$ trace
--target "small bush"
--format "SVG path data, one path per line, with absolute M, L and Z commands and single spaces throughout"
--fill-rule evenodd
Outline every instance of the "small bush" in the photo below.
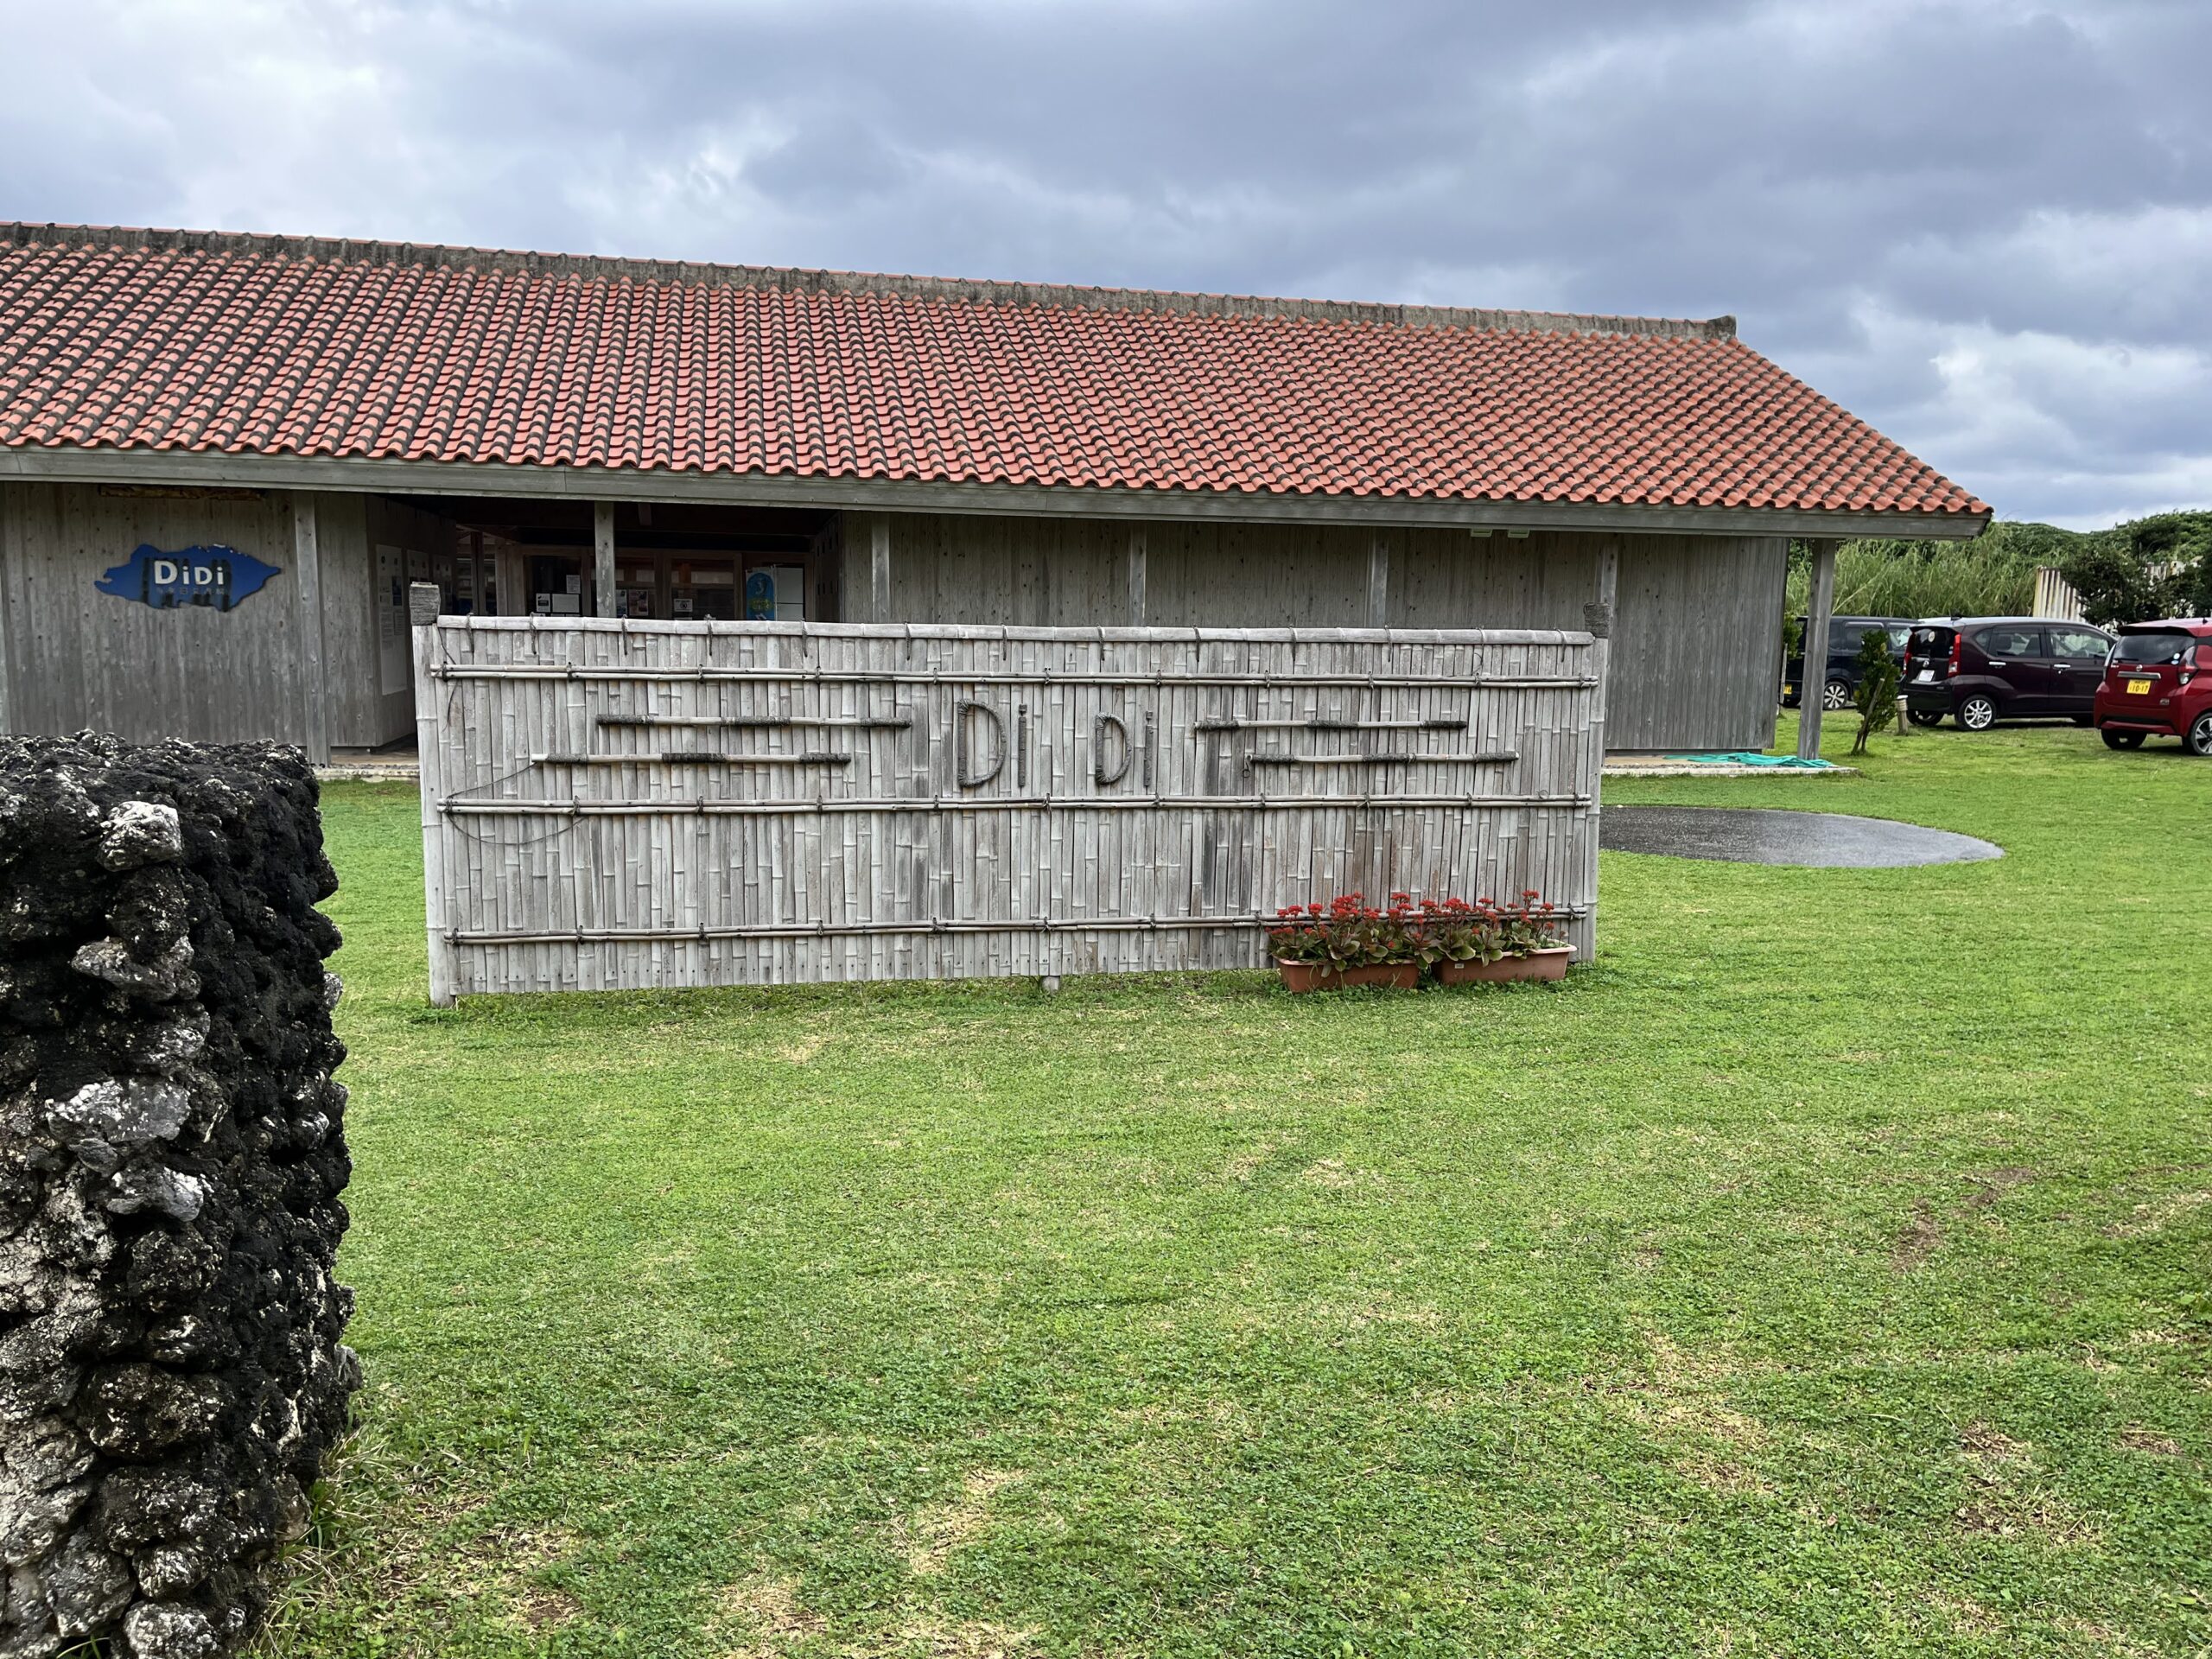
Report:
M 1872 729 L 1893 710 L 1900 680 L 1899 667 L 1891 653 L 1886 629 L 1867 629 L 1864 633 L 1856 661 L 1859 677 L 1853 700 L 1861 719 L 1850 751 L 1853 755 L 1866 753 Z

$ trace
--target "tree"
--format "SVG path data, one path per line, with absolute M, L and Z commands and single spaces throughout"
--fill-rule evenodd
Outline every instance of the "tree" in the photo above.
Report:
M 2195 512 L 2153 515 L 2082 539 L 2060 564 L 2061 573 L 2080 597 L 2085 619 L 2098 626 L 2146 620 L 2175 614 L 2202 614 L 2212 608 L 2212 512 Z
M 1892 657 L 1886 629 L 1872 628 L 1866 630 L 1856 661 L 1859 677 L 1853 700 L 1861 719 L 1850 751 L 1853 755 L 1866 753 L 1872 732 L 1881 718 L 1892 712 L 1899 685 L 1899 667 Z

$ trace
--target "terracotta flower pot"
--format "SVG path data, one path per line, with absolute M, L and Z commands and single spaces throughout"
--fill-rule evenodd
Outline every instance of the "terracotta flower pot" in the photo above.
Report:
M 1572 945 L 1545 947 L 1526 955 L 1503 957 L 1495 962 L 1441 962 L 1437 964 L 1437 975 L 1440 983 L 1448 984 L 1529 980 L 1557 981 L 1563 978 L 1573 955 Z
M 1418 986 L 1421 969 L 1418 963 L 1389 963 L 1337 970 L 1324 963 L 1287 961 L 1278 958 L 1276 963 L 1286 988 L 1295 994 L 1362 986 L 1382 986 L 1411 990 Z

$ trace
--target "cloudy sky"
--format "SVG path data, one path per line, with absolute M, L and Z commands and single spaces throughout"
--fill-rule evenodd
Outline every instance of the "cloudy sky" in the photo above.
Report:
M 0 218 L 355 235 L 549 250 L 1318 296 L 1702 316 L 1734 312 L 1746 340 L 1995 504 L 2001 515 L 2084 525 L 2212 499 L 2212 12 L 2209 0 L 482 0 L 478 3 L 262 0 L 0 0 L 12 74 L 0 112 Z

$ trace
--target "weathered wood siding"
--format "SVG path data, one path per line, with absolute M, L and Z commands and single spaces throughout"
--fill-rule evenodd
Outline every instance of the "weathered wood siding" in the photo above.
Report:
M 94 486 L 13 482 L 0 486 L 0 578 L 8 630 L 6 718 L 15 731 L 65 733 L 91 728 L 140 741 L 175 736 L 202 741 L 302 740 L 302 699 L 298 653 L 301 623 L 290 498 L 282 493 L 161 496 L 108 493 Z M 193 607 L 161 610 L 99 590 L 94 583 L 145 543 L 169 552 L 202 544 L 225 544 L 280 569 L 264 588 L 226 613 Z
M 1632 538 L 1620 562 L 1618 611 L 1611 644 L 1613 698 L 1608 718 L 1608 746 L 1618 750 L 1761 750 L 1774 741 L 1782 609 L 1787 574 L 1787 539 L 1685 536 Z
M 1500 896 L 1534 887 L 1574 916 L 1570 934 L 1586 956 L 1593 938 L 1601 699 L 1593 639 L 1580 632 L 1225 631 L 621 622 L 452 618 L 414 631 L 433 994 L 1249 966 L 1266 959 L 1262 922 L 1280 906 L 1349 891 Z
M 340 493 L 313 494 L 321 604 L 315 618 L 302 613 L 294 496 L 283 492 L 133 494 L 91 486 L 0 484 L 0 720 L 9 730 L 64 733 L 91 728 L 140 741 L 172 736 L 202 741 L 308 741 L 309 662 L 302 652 L 305 627 L 319 626 L 327 741 L 339 747 L 376 747 L 408 735 L 413 726 L 412 685 L 381 693 L 371 588 L 377 541 L 429 550 L 449 529 L 442 520 L 380 498 Z M 143 543 L 170 552 L 204 543 L 228 545 L 278 569 L 264 587 L 227 613 L 190 607 L 162 611 L 98 590 L 94 583 Z
M 1780 537 L 1554 532 L 1471 537 L 1461 531 L 1172 522 L 1146 524 L 964 515 L 854 514 L 842 543 L 848 620 L 1077 626 L 1147 625 L 1227 627 L 1581 628 L 1598 592 L 1600 555 L 1618 550 L 1619 582 L 1611 671 L 1617 700 L 1607 741 L 1615 750 L 1763 747 L 1771 741 L 1787 541 Z M 870 602 L 872 535 L 880 525 L 889 537 L 887 607 L 878 615 Z M 1132 537 L 1140 538 L 1143 616 L 1132 603 Z M 1382 612 L 1374 612 L 1379 549 Z

